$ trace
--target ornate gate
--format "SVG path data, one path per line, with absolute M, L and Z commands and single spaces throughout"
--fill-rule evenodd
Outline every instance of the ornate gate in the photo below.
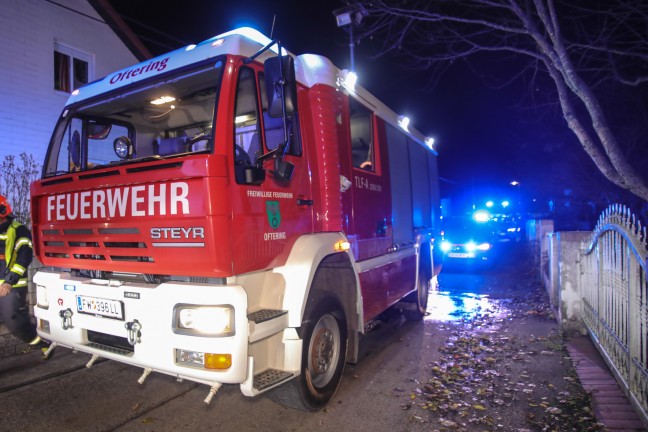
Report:
M 648 288 L 646 276 L 647 262 L 646 229 L 626 207 L 617 204 L 609 207 L 601 215 L 581 258 L 581 283 L 584 306 L 584 320 L 592 339 L 644 421 L 648 420 Z

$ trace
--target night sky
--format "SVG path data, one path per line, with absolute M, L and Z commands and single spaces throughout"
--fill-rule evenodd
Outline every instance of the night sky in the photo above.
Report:
M 439 168 L 442 179 L 442 194 L 452 189 L 481 188 L 510 188 L 509 181 L 521 179 L 519 156 L 525 145 L 536 145 L 524 141 L 529 139 L 528 131 L 540 126 L 527 119 L 534 117 L 520 109 L 523 91 L 519 86 L 500 89 L 486 86 L 476 74 L 460 63 L 452 67 L 435 87 L 429 88 L 430 72 L 404 69 L 402 59 L 391 57 L 376 58 L 375 42 L 362 40 L 355 48 L 355 63 L 361 84 L 398 113 L 410 117 L 411 123 L 426 136 L 434 136 L 439 154 Z M 322 0 L 315 2 L 299 0 L 259 1 L 243 0 L 214 2 L 191 0 L 165 2 L 163 7 L 154 7 L 149 2 L 126 0 L 109 0 L 113 6 L 149 48 L 156 55 L 193 43 L 197 43 L 234 28 L 244 26 L 254 27 L 270 37 L 274 18 L 273 37 L 279 38 L 287 49 L 296 54 L 311 53 L 324 55 L 340 68 L 348 68 L 350 63 L 348 32 L 338 27 L 332 12 L 346 3 L 334 0 Z

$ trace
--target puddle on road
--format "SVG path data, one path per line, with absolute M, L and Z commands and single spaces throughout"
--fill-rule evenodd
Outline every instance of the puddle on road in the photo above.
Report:
M 432 289 L 429 294 L 428 301 L 428 314 L 425 318 L 426 321 L 434 321 L 449 322 L 461 320 L 470 320 L 479 316 L 488 316 L 494 318 L 505 318 L 510 312 L 506 304 L 507 300 L 493 300 L 486 294 L 479 294 L 464 292 L 458 292 L 446 290 Z

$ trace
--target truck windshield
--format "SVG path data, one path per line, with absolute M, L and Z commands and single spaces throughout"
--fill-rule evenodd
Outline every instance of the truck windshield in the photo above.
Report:
M 215 119 L 215 109 L 222 72 L 222 61 L 215 64 L 211 63 L 209 67 L 165 77 L 162 81 L 145 81 L 137 88 L 130 87 L 120 94 L 108 93 L 105 98 L 94 98 L 85 105 L 66 110 L 58 124 L 49 149 L 44 172 L 45 177 L 140 161 L 152 158 L 156 159 L 197 152 L 211 152 L 213 148 L 213 123 Z

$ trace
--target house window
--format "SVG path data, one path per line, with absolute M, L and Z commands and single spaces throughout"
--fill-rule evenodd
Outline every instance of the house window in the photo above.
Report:
M 91 56 L 69 47 L 59 44 L 55 44 L 54 51 L 54 89 L 60 91 L 70 93 L 74 90 L 88 83 L 91 73 Z

